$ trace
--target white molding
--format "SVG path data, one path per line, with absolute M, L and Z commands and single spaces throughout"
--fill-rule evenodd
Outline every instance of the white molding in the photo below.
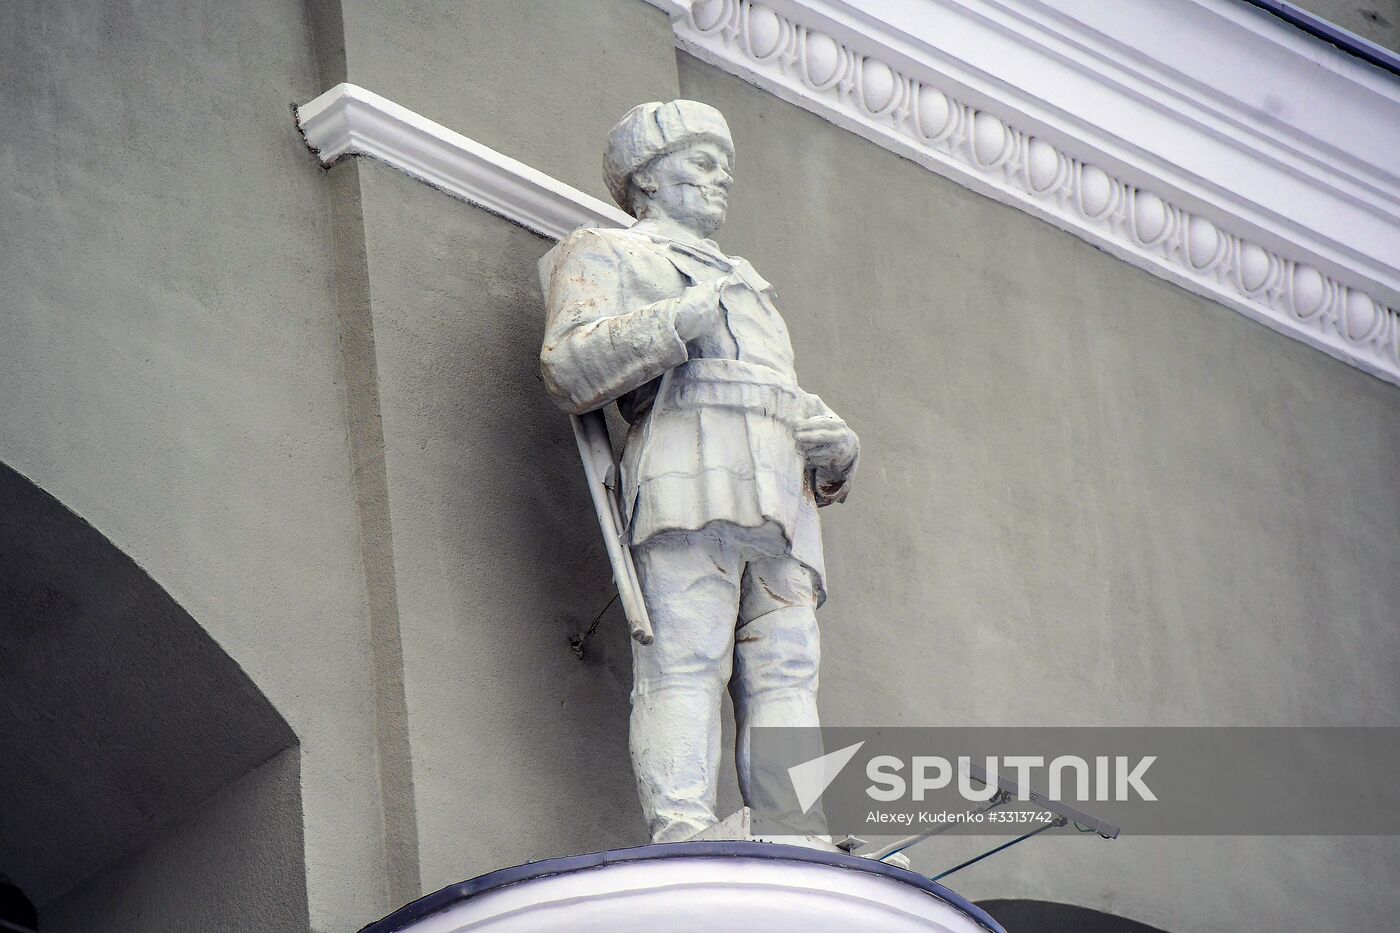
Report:
M 1029 212 L 1139 266 L 1391 382 L 1400 383 L 1400 113 L 1400 81 L 1254 8 L 1222 0 L 823 0 L 649 0 L 670 14 L 679 48 L 981 193 Z
M 370 156 L 451 195 L 477 205 L 544 236 L 558 240 L 579 225 L 613 226 L 629 226 L 634 220 L 615 207 L 356 85 L 343 82 L 295 110 L 297 123 L 307 143 L 326 167 L 345 155 Z

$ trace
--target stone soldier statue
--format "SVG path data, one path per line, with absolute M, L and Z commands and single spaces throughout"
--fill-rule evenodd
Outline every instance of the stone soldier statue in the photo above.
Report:
M 629 425 L 621 466 L 622 519 L 656 638 L 650 646 L 635 645 L 630 747 L 643 808 L 655 842 L 683 840 L 715 823 L 722 691 L 728 683 L 737 716 L 739 784 L 747 805 L 764 806 L 766 794 L 750 772 L 748 733 L 754 726 L 816 726 L 819 638 L 814 612 L 826 597 L 817 507 L 844 500 L 859 455 L 856 435 L 820 399 L 798 387 L 789 336 L 769 285 L 746 260 L 723 253 L 709 237 L 725 221 L 734 152 L 728 127 L 720 112 L 701 102 L 644 103 L 628 112 L 609 134 L 604 176 L 615 201 L 639 221 L 628 230 L 579 229 L 559 244 L 548 280 L 547 325 L 541 356 L 543 379 L 558 405 L 578 415 L 615 402 Z

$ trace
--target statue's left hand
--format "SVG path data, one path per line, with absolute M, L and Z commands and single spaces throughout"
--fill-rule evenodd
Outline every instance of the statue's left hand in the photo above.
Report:
M 829 478 L 843 481 L 853 469 L 859 453 L 859 439 L 843 419 L 835 415 L 825 414 L 808 418 L 795 430 L 794 437 L 805 455 L 809 466 Z

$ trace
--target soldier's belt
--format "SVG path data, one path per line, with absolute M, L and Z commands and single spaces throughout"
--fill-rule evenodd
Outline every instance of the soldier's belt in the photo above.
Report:
M 742 361 L 719 359 L 693 359 L 675 368 L 665 392 L 665 399 L 658 399 L 658 406 L 680 410 L 708 407 L 721 407 L 770 416 L 790 427 L 795 427 L 806 419 L 821 412 L 820 402 L 779 371 L 757 364 Z

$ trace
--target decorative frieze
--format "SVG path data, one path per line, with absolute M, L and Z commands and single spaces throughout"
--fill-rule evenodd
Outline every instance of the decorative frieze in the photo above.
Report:
M 691 53 L 972 188 L 1041 217 L 1125 259 L 1389 381 L 1400 383 L 1400 313 L 1380 296 L 1390 290 L 1371 273 L 1397 275 L 1396 269 L 1357 257 L 1353 271 L 1325 235 L 1295 231 L 1299 224 L 1279 223 L 1267 231 L 1268 246 L 1243 231 L 1260 225 L 1228 196 L 1206 201 L 1204 181 L 1188 194 L 1168 193 L 1175 185 L 1157 186 L 1132 181 L 1086 154 L 1098 140 L 1068 146 L 1045 136 L 1063 139 L 1074 130 L 1070 119 L 1052 133 L 1035 133 L 1005 118 L 979 89 L 980 105 L 971 104 L 954 79 L 938 80 L 939 56 L 918 59 L 913 43 L 889 41 L 889 34 L 851 17 L 836 21 L 852 5 L 838 2 L 782 3 L 782 10 L 748 0 L 652 0 L 672 15 L 677 44 Z M 1343 181 L 1327 178 L 1316 186 L 1341 189 Z

